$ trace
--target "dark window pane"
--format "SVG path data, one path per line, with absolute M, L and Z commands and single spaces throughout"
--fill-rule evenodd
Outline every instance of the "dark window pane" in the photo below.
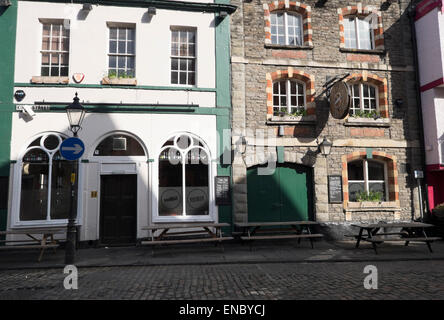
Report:
M 171 70 L 178 70 L 178 59 L 171 59 Z
M 115 41 L 110 41 L 110 47 L 109 52 L 112 53 L 117 53 L 117 42 Z
M 185 71 L 187 70 L 187 60 L 183 59 L 181 59 L 180 62 L 180 70 Z
M 369 183 L 369 191 L 375 193 L 380 193 L 381 197 L 380 201 L 386 201 L 385 192 L 385 183 L 381 182 L 382 183 Z
M 67 219 L 69 214 L 70 206 L 71 193 L 70 186 L 70 179 L 71 173 L 73 169 L 73 164 L 71 161 L 59 160 L 53 160 L 52 167 L 51 190 L 51 211 L 50 213 L 51 219 Z
M 187 155 L 187 160 L 185 166 L 186 199 L 186 215 L 209 215 L 209 209 L 208 166 L 208 158 L 205 152 L 201 149 L 196 148 L 189 151 Z
M 119 41 L 118 44 L 118 53 L 124 54 L 125 52 L 126 54 L 126 42 L 122 41 Z
M 182 166 L 180 153 L 175 148 L 168 148 L 163 151 L 159 157 L 159 216 L 173 216 L 182 215 L 183 208 L 182 183 Z
M 54 135 L 50 135 L 46 137 L 43 143 L 44 147 L 49 150 L 53 150 L 57 148 L 59 144 L 59 140 L 57 136 Z
M 51 73 L 50 76 L 59 76 L 59 68 L 57 67 L 52 67 L 51 69 Z
M 195 84 L 195 74 L 196 73 L 192 72 L 188 74 L 188 84 L 193 85 Z
M 355 161 L 348 163 L 347 168 L 348 166 L 348 180 L 364 180 L 363 167 L 363 161 L 361 160 L 357 160 L 359 161 Z
M 349 185 L 349 200 L 352 201 L 357 201 L 357 198 L 358 194 L 365 191 L 364 183 L 362 182 L 349 182 L 348 187 Z
M 41 75 L 44 76 L 49 76 L 49 67 L 42 67 L 41 70 Z
M 41 220 L 46 220 L 47 214 L 48 186 L 48 176 L 49 168 L 48 163 L 49 159 L 47 154 L 42 149 L 32 149 L 26 153 L 23 159 L 21 192 L 20 209 L 20 221 Z
M 186 72 L 180 72 L 180 76 L 179 80 L 180 79 L 179 83 L 182 84 L 187 84 L 187 76 Z
M 116 68 L 116 65 L 117 61 L 116 56 L 109 56 L 109 67 L 112 68 Z
M 385 164 L 374 161 L 368 161 L 368 176 L 369 180 L 384 180 L 384 165 Z
M 171 72 L 171 83 L 174 84 L 178 84 L 178 72 Z

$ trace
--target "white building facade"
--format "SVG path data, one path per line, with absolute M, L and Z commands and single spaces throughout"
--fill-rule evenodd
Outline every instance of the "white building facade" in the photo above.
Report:
M 85 150 L 79 162 L 77 209 L 77 220 L 80 241 L 98 241 L 103 244 L 133 243 L 149 235 L 141 227 L 158 222 L 231 221 L 231 208 L 215 206 L 214 180 L 217 175 L 231 176 L 230 164 L 223 164 L 218 160 L 226 143 L 229 148 L 230 139 L 223 139 L 223 132 L 230 131 L 229 15 L 236 8 L 224 3 L 181 1 L 155 1 L 150 3 L 140 0 L 108 2 L 104 1 L 73 1 L 18 1 L 15 52 L 14 92 L 25 93 L 20 101 L 15 97 L 16 111 L 12 115 L 11 131 L 9 195 L 7 228 L 65 226 L 69 209 L 71 163 L 60 156 L 60 144 L 71 135 L 65 108 L 77 94 L 87 113 L 77 136 L 84 142 Z M 31 108 L 34 112 L 24 112 L 25 107 Z

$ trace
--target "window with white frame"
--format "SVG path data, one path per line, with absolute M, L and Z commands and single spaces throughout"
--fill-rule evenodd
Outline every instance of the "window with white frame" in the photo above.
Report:
M 196 29 L 179 28 L 173 27 L 171 29 L 171 84 L 195 85 L 196 79 L 195 72 L 196 74 Z
M 284 80 L 273 82 L 273 114 L 278 115 L 281 113 L 285 113 L 290 114 L 297 113 L 305 110 L 305 83 L 294 80 L 287 79 L 288 80 Z
M 159 181 L 158 211 L 160 217 L 171 216 L 209 216 L 209 180 L 210 174 L 209 157 L 209 153 L 202 142 L 198 139 L 186 134 L 181 134 L 169 139 L 163 146 L 159 158 L 159 169 L 158 173 Z
M 371 21 L 368 21 L 361 17 L 355 17 L 344 17 L 343 23 L 344 25 L 344 29 L 345 47 L 352 49 L 361 49 L 370 50 L 374 49 L 373 31 L 371 27 Z
M 285 12 L 274 12 L 270 14 L 271 30 L 271 44 L 287 45 L 302 46 L 303 42 L 303 36 L 302 17 L 300 14 Z
M 372 115 L 376 116 L 378 108 L 378 89 L 370 84 L 362 83 L 355 83 L 350 85 L 351 89 L 352 103 L 350 110 L 350 115 L 358 116 L 363 115 Z
M 368 197 L 372 197 L 380 200 L 381 201 L 386 201 L 387 197 L 387 181 L 386 166 L 384 162 L 366 159 L 361 159 L 350 162 L 347 164 L 348 176 L 348 183 L 349 197 L 350 201 L 355 201 L 364 200 Z
M 120 77 L 135 78 L 135 27 L 123 26 L 109 26 L 109 54 L 108 52 L 109 61 L 108 76 L 115 77 Z
M 56 77 L 61 76 L 68 76 L 69 60 L 69 48 L 70 30 L 65 28 L 64 24 L 61 22 L 59 23 L 42 23 L 43 30 L 42 34 L 41 67 L 41 76 L 52 76 Z
M 64 138 L 57 134 L 51 133 L 42 136 L 34 140 L 28 147 L 23 156 L 17 163 L 21 166 L 21 170 L 20 204 L 19 221 L 48 222 L 58 220 L 63 220 L 68 218 L 71 195 L 70 188 L 70 179 L 73 166 L 73 162 L 65 160 L 61 157 L 59 150 L 61 144 Z

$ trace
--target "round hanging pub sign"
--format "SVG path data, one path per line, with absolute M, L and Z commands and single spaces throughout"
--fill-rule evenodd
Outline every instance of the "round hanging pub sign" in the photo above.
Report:
M 349 91 L 347 86 L 344 81 L 340 81 L 335 83 L 332 88 L 330 92 L 330 112 L 334 119 L 344 119 L 347 115 L 349 111 L 350 98 Z

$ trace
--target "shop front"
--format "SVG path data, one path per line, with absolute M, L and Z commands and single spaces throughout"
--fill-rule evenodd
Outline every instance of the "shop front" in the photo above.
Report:
M 214 200 L 213 183 L 217 170 L 217 138 L 216 115 L 155 114 L 149 113 L 112 113 L 90 112 L 86 117 L 78 136 L 85 143 L 85 152 L 79 163 L 79 173 L 77 207 L 77 223 L 80 227 L 79 237 L 80 241 L 96 240 L 103 244 L 131 244 L 149 234 L 140 228 L 151 223 L 218 221 L 218 211 Z M 25 122 L 18 111 L 13 118 L 12 156 L 14 160 L 11 165 L 12 181 L 11 209 L 8 221 L 10 228 L 31 227 L 65 226 L 68 218 L 70 199 L 70 178 L 73 162 L 65 160 L 60 154 L 61 143 L 68 137 L 66 114 L 58 112 L 39 112 L 33 121 Z

